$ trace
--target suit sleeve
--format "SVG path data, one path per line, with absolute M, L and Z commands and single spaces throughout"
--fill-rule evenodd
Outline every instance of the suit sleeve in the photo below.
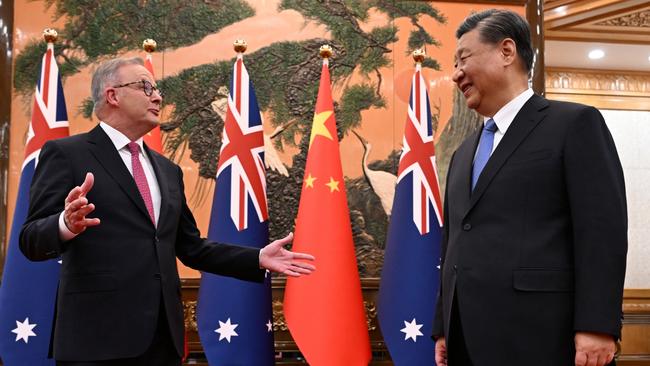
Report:
M 449 234 L 448 217 L 448 204 L 449 178 L 455 154 L 455 152 L 451 158 L 447 172 L 447 176 L 445 188 L 445 193 L 443 205 L 443 228 L 441 245 L 440 269 L 438 294 L 436 301 L 432 336 L 436 338 L 444 335 L 443 308 L 442 310 L 443 279 L 442 274 L 443 272 Z
M 58 223 L 59 217 L 64 208 L 65 199 L 74 185 L 69 162 L 61 148 L 55 143 L 51 141 L 45 144 L 41 151 L 30 189 L 30 199 L 28 216 L 21 230 L 19 244 L 21 250 L 26 257 L 33 261 L 40 261 L 59 257 L 66 250 L 66 245 L 60 240 Z
M 622 304 L 627 248 L 627 212 L 624 180 L 622 169 L 612 137 L 600 112 L 594 108 L 588 107 L 583 110 L 569 127 L 564 149 L 565 172 L 573 229 L 575 280 L 574 331 L 601 332 L 620 338 Z
M 176 253 L 181 262 L 190 267 L 199 270 L 249 281 L 261 282 L 264 280 L 265 270 L 259 268 L 259 249 L 222 243 L 214 242 L 201 238 L 194 218 L 186 202 L 185 196 L 182 192 L 182 205 L 176 242 Z M 184 186 L 181 169 L 177 166 L 180 189 L 184 193 Z

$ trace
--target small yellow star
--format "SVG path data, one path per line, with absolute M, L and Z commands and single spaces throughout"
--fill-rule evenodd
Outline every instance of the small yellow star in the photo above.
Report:
M 330 181 L 328 183 L 324 184 L 330 188 L 330 192 L 339 191 L 339 187 L 338 186 L 339 182 L 333 179 L 333 177 L 330 177 Z
M 313 183 L 317 178 L 311 176 L 313 175 L 309 174 L 308 173 L 308 177 L 304 179 L 306 186 L 307 187 L 313 188 Z
M 318 134 L 332 140 L 332 137 L 329 130 L 325 125 L 325 123 L 331 115 L 332 115 L 333 111 L 325 111 L 315 115 L 313 120 L 313 124 L 310 137 L 310 142 L 309 146 L 311 147 L 313 141 Z

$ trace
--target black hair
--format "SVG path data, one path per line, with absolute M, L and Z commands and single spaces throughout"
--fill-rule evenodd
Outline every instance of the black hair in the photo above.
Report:
M 485 43 L 496 44 L 507 38 L 511 38 L 516 44 L 517 53 L 527 71 L 531 72 L 533 61 L 533 53 L 529 26 L 527 21 L 518 14 L 512 11 L 499 9 L 491 9 L 476 13 L 467 17 L 464 21 L 458 28 L 456 32 L 456 38 L 459 39 L 466 33 L 478 28 L 481 41 Z

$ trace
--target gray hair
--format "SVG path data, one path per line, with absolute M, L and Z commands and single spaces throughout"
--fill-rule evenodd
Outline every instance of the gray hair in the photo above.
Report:
M 144 65 L 144 61 L 138 57 L 134 57 L 132 58 L 116 58 L 103 62 L 95 71 L 92 78 L 91 89 L 92 98 L 94 103 L 94 111 L 96 112 L 105 105 L 106 101 L 104 97 L 104 91 L 108 84 L 116 82 L 117 76 L 117 72 L 121 67 L 129 65 Z

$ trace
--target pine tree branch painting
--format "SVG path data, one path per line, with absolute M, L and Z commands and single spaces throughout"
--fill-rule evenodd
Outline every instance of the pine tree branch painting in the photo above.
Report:
M 410 25 L 407 52 L 426 46 L 437 47 L 438 42 L 421 23 L 424 16 L 442 24 L 447 20 L 428 2 L 377 0 L 357 1 L 337 0 L 281 0 L 278 11 L 296 11 L 306 20 L 325 27 L 329 38 L 315 38 L 297 42 L 283 41 L 280 33 L 277 41 L 246 55 L 246 65 L 254 85 L 260 109 L 272 117 L 266 121 L 279 131 L 271 140 L 277 150 L 290 146 L 299 148 L 285 173 L 269 169 L 267 173 L 267 189 L 269 200 L 271 237 L 276 238 L 293 229 L 297 209 L 322 61 L 318 55 L 318 48 L 326 42 L 335 49 L 330 65 L 333 84 L 341 91 L 335 106 L 339 139 L 344 138 L 362 122 L 362 112 L 371 109 L 385 108 L 388 96 L 381 93 L 382 73 L 391 68 L 394 57 L 392 47 L 399 39 L 395 19 L 406 19 Z M 46 0 L 46 6 L 55 8 L 56 16 L 65 19 L 65 27 L 60 31 L 63 42 L 55 49 L 62 77 L 73 75 L 85 67 L 102 59 L 140 48 L 143 38 L 155 38 L 161 51 L 195 44 L 205 37 L 255 15 L 253 3 L 240 0 L 141 0 L 109 2 L 97 0 Z M 200 177 L 214 180 L 223 129 L 223 107 L 229 88 L 233 59 L 192 66 L 175 75 L 162 78 L 157 82 L 165 94 L 164 104 L 173 106 L 173 112 L 161 127 L 166 133 L 166 150 L 174 160 L 188 148 L 191 159 L 198 163 Z M 378 210 L 378 198 L 364 177 L 346 179 L 355 242 L 362 276 L 378 276 L 382 264 L 384 241 L 388 218 L 382 210 Z M 19 94 L 24 97 L 32 93 L 36 71 L 45 45 L 35 40 L 17 57 L 14 84 Z M 394 151 L 382 161 L 369 162 L 371 168 L 396 174 L 399 151 Z M 372 14 L 381 14 L 389 21 L 370 29 L 364 26 Z M 76 107 L 85 117 L 91 117 L 92 103 L 88 100 Z M 436 70 L 440 67 L 434 59 L 427 58 L 422 66 Z

